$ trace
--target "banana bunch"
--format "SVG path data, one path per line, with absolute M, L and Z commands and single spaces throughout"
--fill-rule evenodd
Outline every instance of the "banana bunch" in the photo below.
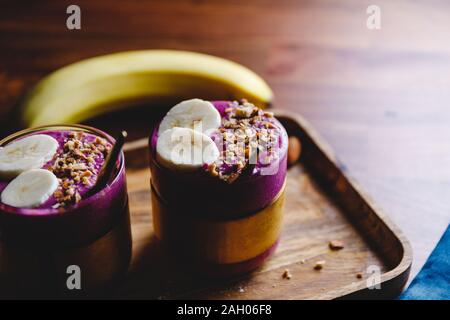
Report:
M 274 95 L 264 80 L 247 68 L 231 61 L 208 55 L 193 52 L 169 50 L 144 50 L 118 53 L 87 59 L 64 67 L 52 73 L 40 81 L 26 96 L 21 106 L 20 120 L 25 127 L 30 127 L 60 123 L 76 123 L 98 115 L 135 104 L 150 103 L 162 98 L 177 97 L 181 100 L 193 97 L 197 97 L 207 100 L 231 100 L 245 98 L 262 107 L 270 105 Z

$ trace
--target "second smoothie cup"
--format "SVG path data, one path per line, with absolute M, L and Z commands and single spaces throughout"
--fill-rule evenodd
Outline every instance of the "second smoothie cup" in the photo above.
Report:
M 155 128 L 150 138 L 150 159 L 153 221 L 156 235 L 172 257 L 179 257 L 204 275 L 227 276 L 248 272 L 260 266 L 275 249 L 278 242 L 281 229 L 287 162 L 287 135 L 285 130 L 270 112 L 266 112 L 245 101 L 239 102 L 218 101 L 211 103 L 196 99 L 181 102 L 170 111 L 166 117 L 173 123 L 180 124 L 171 118 L 173 113 L 178 114 L 185 112 L 198 112 L 200 116 L 192 116 L 196 120 L 209 111 L 201 111 L 202 108 L 215 108 L 219 115 L 218 127 L 207 133 L 221 151 L 212 163 L 204 163 L 201 167 L 187 170 L 181 169 L 169 163 L 158 154 L 158 143 L 166 143 L 160 140 L 162 124 Z M 239 129 L 242 129 L 244 154 L 240 160 L 232 154 L 230 159 L 225 159 L 225 155 L 237 147 L 229 145 L 230 141 L 237 145 Z M 255 152 L 263 139 L 268 143 L 271 159 L 263 163 L 264 156 L 268 159 L 267 150 Z M 252 153 L 248 136 L 257 134 L 261 141 L 256 140 Z M 255 162 L 250 162 L 253 153 Z M 181 117 L 189 117 L 185 114 Z
M 125 275 L 131 256 L 131 237 L 125 171 L 124 157 L 122 152 L 113 176 L 103 189 L 92 195 L 88 195 L 89 188 L 95 183 L 95 177 L 98 173 L 109 149 L 114 142 L 113 138 L 100 130 L 86 126 L 76 125 L 41 127 L 18 132 L 0 141 L 0 146 L 4 147 L 16 141 L 35 135 L 47 135 L 58 141 L 57 154 L 44 165 L 44 169 L 52 171 L 58 177 L 59 187 L 50 197 L 47 202 L 37 207 L 27 208 L 16 207 L 0 202 L 0 279 L 3 291 L 34 296 L 77 292 L 71 285 L 69 277 L 73 272 L 80 271 L 80 288 L 74 288 L 82 292 L 98 292 Z M 4 192 L 12 180 L 2 179 L 0 183 L 0 193 Z M 97 152 L 91 157 L 90 151 Z

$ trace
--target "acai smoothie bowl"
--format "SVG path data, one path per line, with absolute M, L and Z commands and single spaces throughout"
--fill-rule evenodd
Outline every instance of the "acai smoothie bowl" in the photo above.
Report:
M 288 137 L 284 128 L 271 112 L 264 111 L 246 100 L 236 101 L 206 101 L 199 99 L 190 99 L 182 102 L 172 108 L 153 131 L 150 138 L 150 160 L 153 218 L 156 235 L 174 256 L 181 256 L 187 261 L 192 261 L 198 271 L 214 275 L 228 275 L 244 273 L 256 268 L 274 251 L 280 235 L 286 175 Z
M 101 289 L 122 276 L 127 270 L 131 254 L 131 239 L 123 152 L 114 165 L 113 173 L 101 189 L 95 191 L 96 184 L 115 142 L 111 136 L 95 128 L 79 125 L 59 125 L 30 129 L 18 132 L 0 141 L 0 278 L 4 288 L 13 289 L 19 292 L 41 292 L 44 287 L 46 292 L 67 292 L 73 289 L 67 280 L 71 270 L 80 270 L 82 276 L 79 284 L 75 281 L 72 285 L 86 291 Z

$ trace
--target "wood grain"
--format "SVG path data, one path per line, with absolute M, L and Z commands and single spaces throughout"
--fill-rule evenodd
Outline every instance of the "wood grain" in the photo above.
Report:
M 449 196 L 450 162 L 450 94 L 448 89 L 450 82 L 450 3 L 441 0 L 423 1 L 376 1 L 382 11 L 382 28 L 378 31 L 370 31 L 365 27 L 366 9 L 372 0 L 338 0 L 298 1 L 294 0 L 204 1 L 200 0 L 146 1 L 133 0 L 113 3 L 103 0 L 94 1 L 80 0 L 76 3 L 82 8 L 82 30 L 68 31 L 65 25 L 67 1 L 37 1 L 31 2 L 3 1 L 0 13 L 0 115 L 3 130 L 15 104 L 24 92 L 45 74 L 66 64 L 91 56 L 123 50 L 151 48 L 169 48 L 193 50 L 218 55 L 245 64 L 266 78 L 275 91 L 277 107 L 301 113 L 318 129 L 339 155 L 347 170 L 404 231 L 412 243 L 415 258 L 413 274 L 418 271 L 450 220 L 450 200 Z M 148 134 L 143 128 L 139 135 Z

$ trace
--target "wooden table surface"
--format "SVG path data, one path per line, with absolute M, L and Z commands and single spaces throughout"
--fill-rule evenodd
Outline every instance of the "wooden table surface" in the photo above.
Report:
M 442 0 L 422 1 L 376 0 L 381 9 L 381 30 L 369 30 L 366 26 L 366 8 L 375 1 L 355 0 L 328 0 L 308 1 L 286 0 L 208 1 L 204 0 L 146 1 L 78 1 L 82 14 L 82 30 L 69 31 L 66 27 L 66 8 L 73 1 L 1 1 L 0 20 L 0 119 L 6 122 L 18 98 L 43 75 L 66 64 L 91 56 L 132 49 L 165 48 L 193 50 L 225 57 L 244 64 L 262 75 L 275 90 L 277 107 L 296 111 L 304 115 L 326 139 L 346 166 L 349 172 L 400 227 L 412 243 L 414 253 L 413 276 L 420 268 L 450 221 L 450 53 L 450 3 Z

